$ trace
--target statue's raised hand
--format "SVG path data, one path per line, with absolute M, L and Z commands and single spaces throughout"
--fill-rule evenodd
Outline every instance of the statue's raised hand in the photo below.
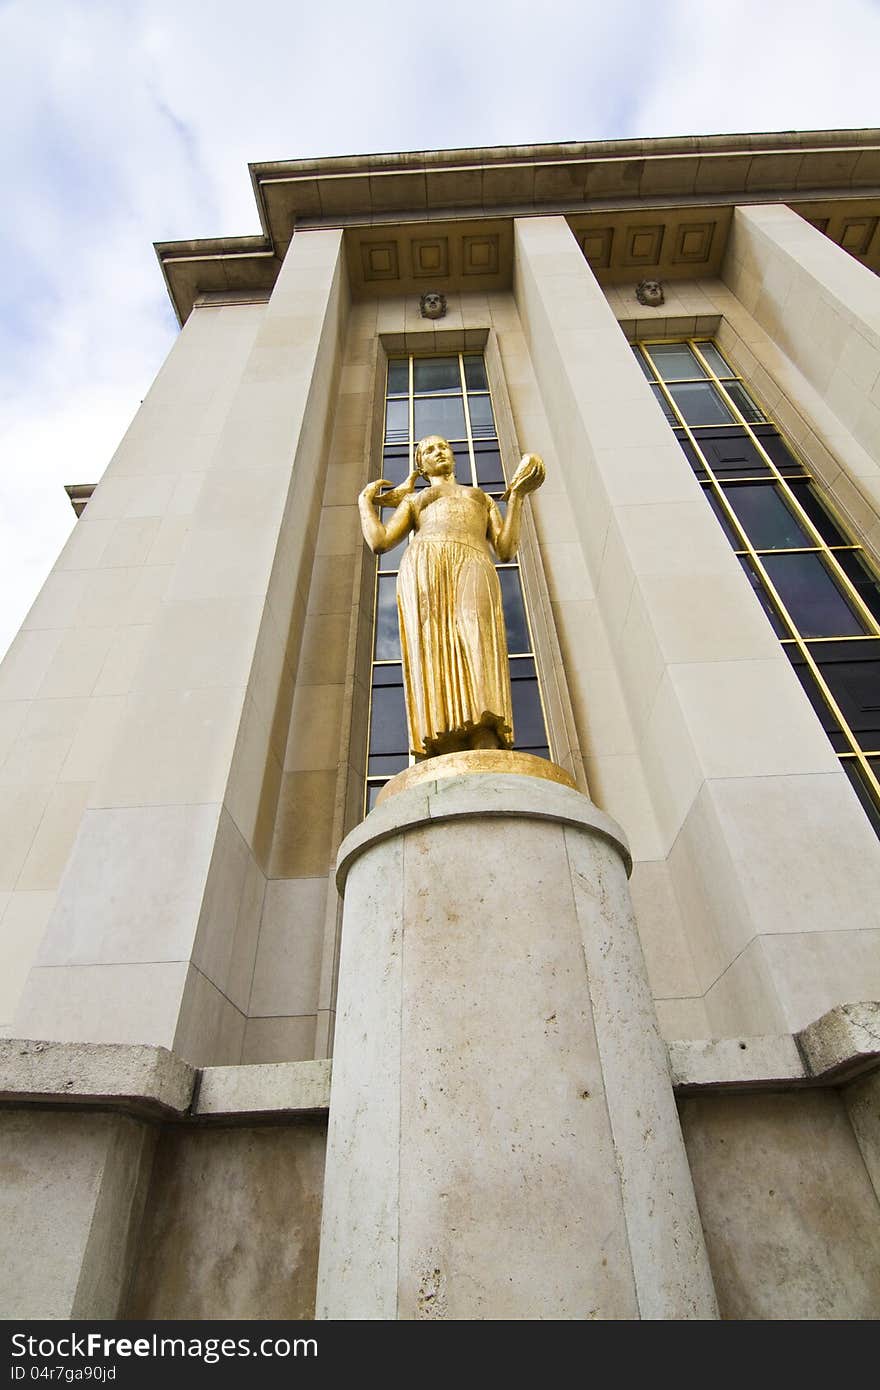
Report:
M 545 480 L 546 474 L 545 466 L 541 457 L 536 454 L 526 454 L 522 459 L 507 489 L 502 495 L 503 501 L 515 496 L 523 496 L 539 488 Z
M 380 479 L 375 485 L 376 489 L 384 487 L 392 490 L 382 493 L 377 496 L 375 490 L 369 499 L 384 507 L 396 507 L 404 498 L 414 491 L 416 481 L 419 476 L 418 470 L 413 470 L 408 476 L 403 483 L 394 488 L 388 480 Z
M 359 498 L 369 503 L 374 503 L 379 492 L 384 488 L 390 488 L 392 485 L 389 480 L 382 478 L 369 482 L 360 493 Z

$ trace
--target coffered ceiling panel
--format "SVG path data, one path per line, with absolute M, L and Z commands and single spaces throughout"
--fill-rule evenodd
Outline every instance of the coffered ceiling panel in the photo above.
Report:
M 568 220 L 594 272 L 602 284 L 634 283 L 645 278 L 665 279 L 713 277 L 719 274 L 732 214 L 731 207 L 680 207 L 635 211 L 622 210 L 571 215 Z
M 375 227 L 348 228 L 345 235 L 352 290 L 355 296 L 381 294 L 422 293 L 430 289 L 445 291 L 499 289 L 511 284 L 513 248 L 513 224 L 509 218 L 474 221 L 470 220 Z
M 796 211 L 851 255 L 880 275 L 880 199 L 865 199 L 833 200 L 796 203 L 792 204 Z

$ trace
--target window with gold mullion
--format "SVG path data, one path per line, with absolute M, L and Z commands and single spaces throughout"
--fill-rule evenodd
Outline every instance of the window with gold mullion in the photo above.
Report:
M 854 542 L 820 497 L 808 472 L 714 344 L 705 339 L 637 343 L 633 350 L 776 632 L 871 820 L 880 834 L 880 766 L 873 750 L 880 738 L 880 587 L 861 546 Z M 700 388 L 703 394 L 683 392 L 681 386 Z

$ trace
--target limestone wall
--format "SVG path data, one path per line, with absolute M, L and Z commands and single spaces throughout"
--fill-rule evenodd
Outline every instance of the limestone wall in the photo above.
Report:
M 840 1095 L 831 1089 L 812 1092 L 696 1098 L 680 1101 L 682 1125 L 722 1318 L 729 1319 L 874 1319 L 880 1312 L 880 1210 Z
M 314 1315 L 326 1133 L 325 1120 L 292 1125 L 201 1129 L 168 1127 L 158 1141 L 131 1287 L 119 1316 L 140 1319 L 311 1319 Z

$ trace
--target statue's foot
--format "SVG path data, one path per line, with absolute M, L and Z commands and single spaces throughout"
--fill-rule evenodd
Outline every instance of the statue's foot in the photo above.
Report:
M 469 747 L 474 750 L 481 749 L 497 749 L 501 747 L 501 741 L 495 728 L 485 727 L 480 727 L 472 731 L 469 738 Z

